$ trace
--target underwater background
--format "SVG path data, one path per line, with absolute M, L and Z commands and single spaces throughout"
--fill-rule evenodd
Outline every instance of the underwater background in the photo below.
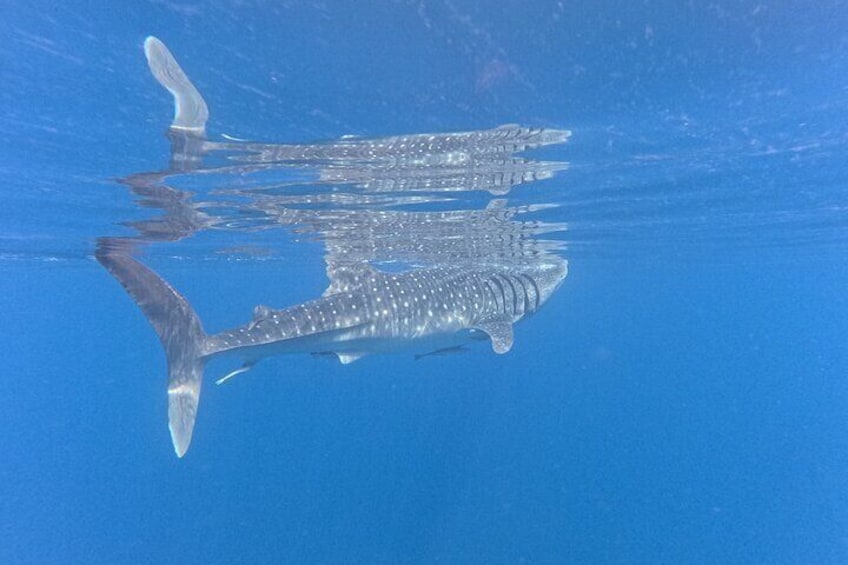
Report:
M 0 408 L 0 563 L 845 563 L 848 559 L 848 71 L 848 5 L 844 2 L 577 1 L 193 2 L 11 2 L 0 5 L 0 173 L 0 309 L 4 326 Z M 515 345 L 503 356 L 481 342 L 456 355 L 366 357 L 350 365 L 306 354 L 274 357 L 219 388 L 212 381 L 235 367 L 210 363 L 191 451 L 177 459 L 168 435 L 165 356 L 145 317 L 93 255 L 99 239 L 133 236 L 160 208 L 128 188 L 128 176 L 169 169 L 172 99 L 152 78 L 141 46 L 151 33 L 166 43 L 210 106 L 209 138 L 300 144 L 421 133 L 486 130 L 505 124 L 572 131 L 568 142 L 530 150 L 526 157 L 559 165 L 501 191 L 419 192 L 416 202 L 379 200 L 379 211 L 513 210 L 544 251 L 568 259 L 568 278 L 537 314 L 515 325 Z M 315 237 L 298 218 L 271 230 L 228 189 L 271 183 L 281 199 L 295 192 L 299 208 L 326 210 L 313 194 L 359 199 L 344 208 L 374 210 L 377 201 L 365 182 L 318 183 L 297 171 L 268 179 L 237 171 L 221 177 L 188 172 L 176 180 L 223 219 L 193 238 L 153 237 L 138 257 L 186 295 L 210 331 L 247 323 L 257 303 L 282 308 L 318 297 L 326 288 L 326 225 Z M 351 246 L 370 240 L 342 230 Z

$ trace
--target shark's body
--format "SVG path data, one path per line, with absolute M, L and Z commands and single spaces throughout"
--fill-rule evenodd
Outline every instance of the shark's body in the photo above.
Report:
M 547 259 L 542 263 L 525 267 L 501 268 L 486 266 L 471 268 L 442 266 L 415 270 L 397 274 L 382 273 L 363 265 L 334 270 L 333 282 L 323 297 L 280 311 L 261 306 L 256 308 L 253 321 L 243 326 L 208 337 L 204 343 L 204 355 L 209 356 L 235 352 L 249 365 L 265 356 L 278 353 L 333 352 L 346 364 L 367 354 L 403 350 L 425 353 L 460 345 L 470 339 L 462 330 L 481 330 L 491 337 L 495 352 L 507 352 L 512 344 L 512 324 L 540 307 L 564 278 L 566 269 L 564 260 Z

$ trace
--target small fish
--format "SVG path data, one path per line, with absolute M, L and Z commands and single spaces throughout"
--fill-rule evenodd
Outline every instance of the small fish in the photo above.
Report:
M 467 353 L 469 351 L 468 348 L 463 345 L 456 345 L 458 346 L 449 347 L 436 350 L 426 353 L 421 354 L 417 354 L 414 356 L 415 360 L 419 360 L 426 357 L 437 356 L 445 356 L 450 355 Z

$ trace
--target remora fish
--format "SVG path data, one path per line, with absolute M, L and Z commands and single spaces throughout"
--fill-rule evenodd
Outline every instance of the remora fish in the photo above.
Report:
M 345 365 L 368 354 L 396 351 L 425 353 L 456 347 L 480 338 L 468 330 L 479 330 L 489 336 L 495 353 L 506 353 L 513 345 L 513 323 L 537 311 L 561 284 L 567 273 L 567 262 L 554 256 L 535 263 L 513 267 L 477 266 L 441 266 L 398 273 L 382 273 L 364 264 L 328 267 L 331 284 L 321 298 L 280 310 L 257 306 L 252 321 L 242 326 L 209 336 L 189 302 L 163 279 L 123 250 L 112 250 L 102 245 L 96 252 L 97 260 L 119 280 L 153 325 L 164 348 L 168 365 L 169 427 L 175 451 L 181 458 L 189 447 L 196 417 L 204 367 L 209 358 L 232 353 L 243 359 L 243 366 L 221 380 L 249 369 L 265 356 L 287 353 L 334 353 Z

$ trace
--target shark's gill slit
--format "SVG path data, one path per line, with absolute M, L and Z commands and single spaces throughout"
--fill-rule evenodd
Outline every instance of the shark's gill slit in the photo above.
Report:
M 514 282 L 513 276 L 509 274 L 501 275 L 500 276 L 505 282 L 504 288 L 508 290 L 511 294 L 511 300 L 509 301 L 511 304 L 511 311 L 506 312 L 507 314 L 512 315 L 516 315 L 520 314 L 518 306 L 518 294 L 515 287 Z
M 502 292 L 499 288 L 499 285 L 490 279 L 486 279 L 484 282 L 489 291 L 490 296 L 492 304 L 492 308 L 497 312 L 502 312 L 503 308 L 503 296 Z
M 524 301 L 525 303 L 524 310 L 526 314 L 531 314 L 535 311 L 537 295 L 537 290 L 530 280 L 529 282 L 526 276 L 519 275 L 518 278 L 524 290 Z
M 505 289 L 498 276 L 493 274 L 489 279 L 494 285 L 498 314 L 507 314 L 507 298 Z
M 516 290 L 516 315 L 523 315 L 529 313 L 529 304 L 527 294 L 527 289 L 524 282 L 520 276 L 512 276 L 513 286 Z

